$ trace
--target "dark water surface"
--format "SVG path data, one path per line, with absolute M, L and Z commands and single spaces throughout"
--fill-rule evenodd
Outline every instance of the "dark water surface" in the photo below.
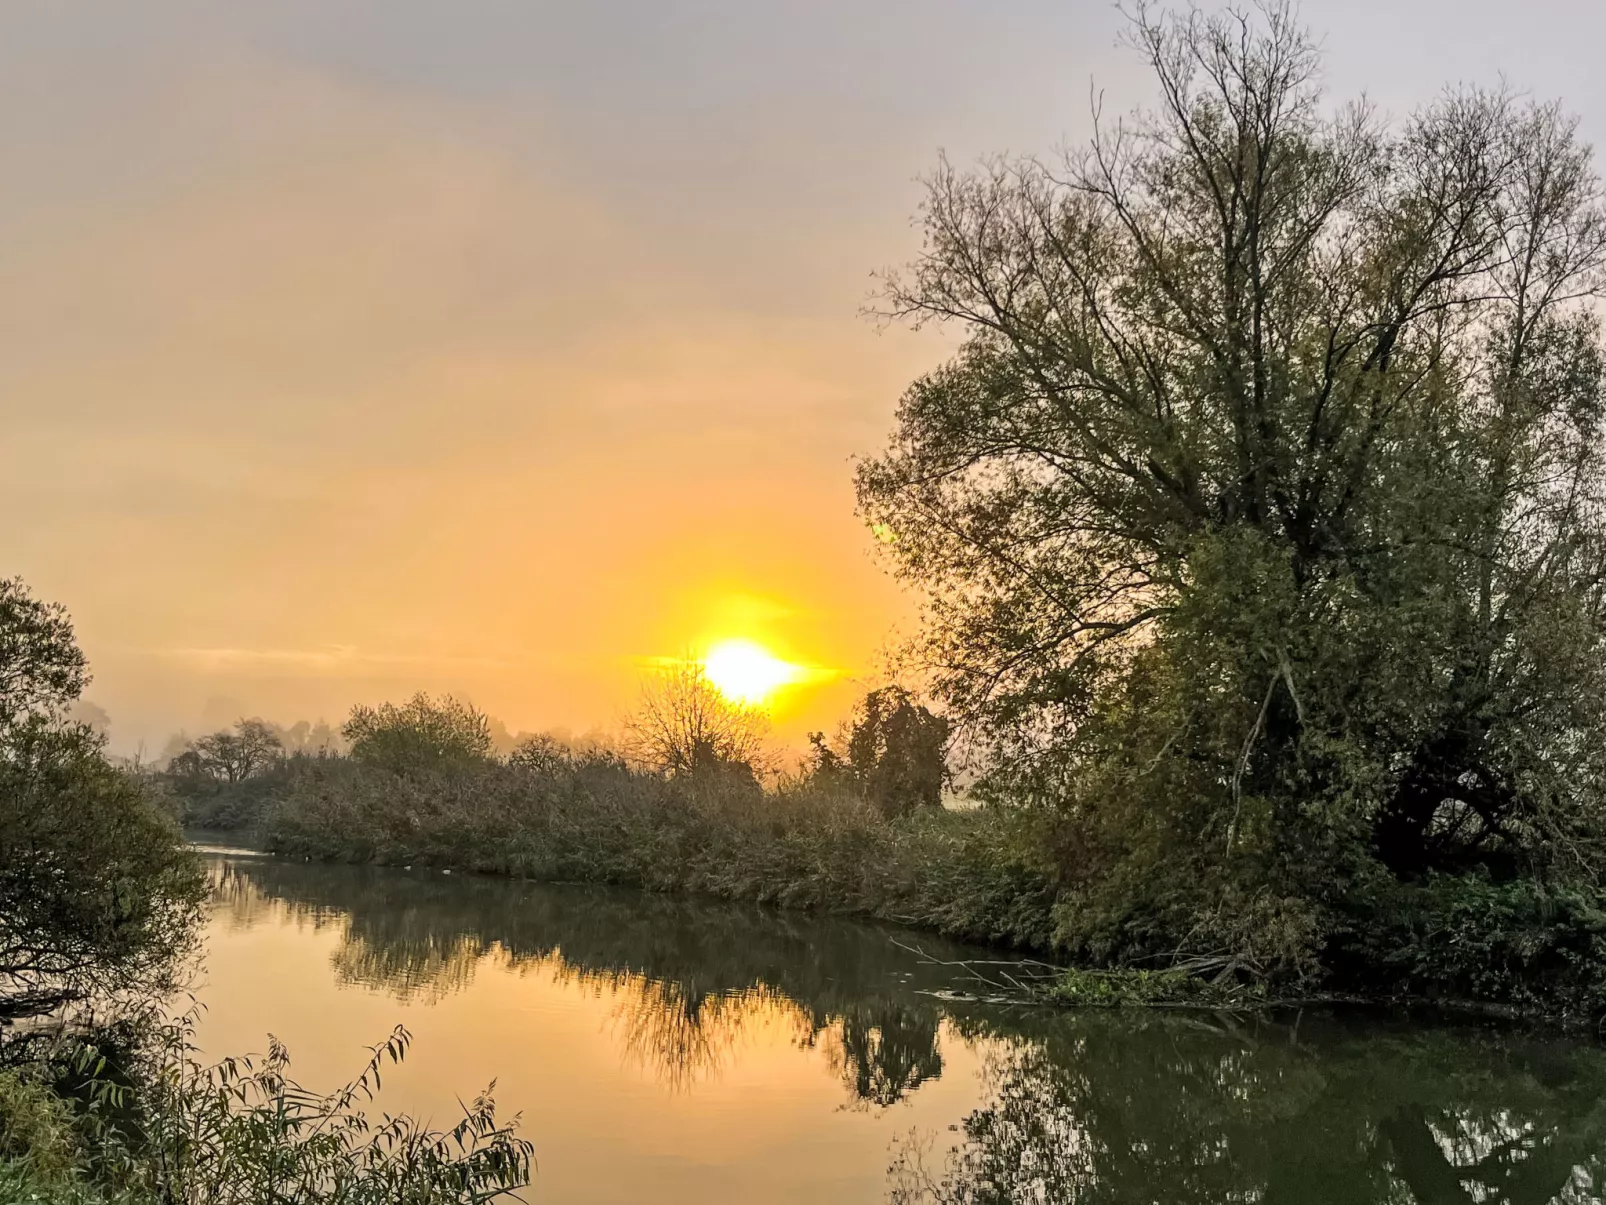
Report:
M 212 851 L 217 888 L 200 997 L 208 1007 L 200 1039 L 212 1055 L 261 1048 L 269 1031 L 288 1043 L 299 1079 L 331 1088 L 399 1021 L 416 1035 L 408 1062 L 386 1081 L 381 1107 L 430 1113 L 441 1123 L 494 1076 L 501 1107 L 522 1112 L 540 1164 L 530 1202 L 842 1202 L 1219 1202 L 1468 1205 L 1598 1201 L 1606 1187 L 1606 1052 L 1594 1044 L 1484 1027 L 1431 1027 L 1307 1013 L 1269 1021 L 1202 1014 L 1052 1013 L 951 998 L 964 973 L 932 962 L 968 953 L 924 937 L 833 920 L 591 888 L 542 886 L 461 875 L 292 863 Z

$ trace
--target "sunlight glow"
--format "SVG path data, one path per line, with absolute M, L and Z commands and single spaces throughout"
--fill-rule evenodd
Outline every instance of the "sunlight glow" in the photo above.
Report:
M 802 680 L 805 676 L 804 668 L 779 659 L 761 645 L 747 639 L 727 639 L 714 644 L 705 655 L 702 664 L 708 679 L 722 694 L 733 701 L 751 705 L 763 705 L 782 687 Z

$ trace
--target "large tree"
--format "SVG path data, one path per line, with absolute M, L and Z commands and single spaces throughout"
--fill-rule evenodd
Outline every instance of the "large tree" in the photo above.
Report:
M 1312 865 L 1349 877 L 1380 863 L 1401 876 L 1469 866 L 1590 869 L 1602 832 L 1606 490 L 1599 453 L 1603 360 L 1595 308 L 1606 260 L 1606 220 L 1589 152 L 1562 111 L 1497 92 L 1456 91 L 1392 126 L 1361 104 L 1324 108 L 1314 45 L 1281 4 L 1250 14 L 1133 15 L 1130 42 L 1153 69 L 1158 107 L 1121 122 L 1096 116 L 1090 144 L 1057 160 L 994 160 L 966 173 L 943 164 L 928 183 L 923 255 L 886 282 L 888 315 L 945 324 L 963 336 L 957 355 L 905 394 L 892 449 L 860 469 L 860 501 L 905 575 L 930 591 L 930 656 L 950 704 L 989 750 L 994 792 L 1052 804 L 1085 822 L 1074 861 L 1107 866 L 1156 841 L 1217 867 L 1248 865 L 1309 886 Z
M 189 777 L 200 776 L 230 784 L 236 784 L 268 770 L 284 756 L 283 742 L 272 726 L 259 718 L 237 720 L 234 731 L 222 730 L 197 739 L 189 750 L 175 758 L 169 768 L 172 773 Z

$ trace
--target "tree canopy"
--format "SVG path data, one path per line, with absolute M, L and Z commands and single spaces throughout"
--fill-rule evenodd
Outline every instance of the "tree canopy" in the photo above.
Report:
M 76 643 L 71 622 L 63 605 L 36 599 L 21 578 L 0 579 L 0 728 L 8 728 L 32 715 L 47 714 L 59 718 L 79 698 L 89 679 L 86 659 Z
M 236 784 L 266 770 L 285 755 L 283 744 L 274 728 L 260 718 L 238 720 L 233 731 L 223 730 L 196 739 L 190 748 L 172 759 L 168 768 L 170 773 L 180 777 L 200 777 L 231 784 Z
M 1592 874 L 1602 839 L 1606 482 L 1601 471 L 1602 353 L 1596 308 L 1606 257 L 1606 213 L 1590 153 L 1561 109 L 1497 91 L 1457 90 L 1392 125 L 1363 104 L 1325 106 L 1315 45 L 1283 4 L 1251 14 L 1133 14 L 1129 41 L 1153 69 L 1158 105 L 1123 121 L 1097 117 L 1089 145 L 1056 159 L 993 159 L 968 172 L 943 163 L 928 182 L 922 255 L 885 281 L 887 316 L 948 325 L 964 338 L 958 354 L 905 393 L 891 449 L 859 470 L 860 503 L 906 576 L 929 592 L 930 659 L 942 693 L 988 754 L 982 791 L 1074 816 L 1076 873 L 1132 880 L 1143 857 L 1240 884 L 1247 898 L 1296 900 L 1282 916 L 1307 949 L 1324 923 L 1298 900 L 1348 891 L 1373 871 Z

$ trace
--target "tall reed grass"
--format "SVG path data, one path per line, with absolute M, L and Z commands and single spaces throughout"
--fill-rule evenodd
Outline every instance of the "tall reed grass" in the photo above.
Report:
M 264 818 L 268 848 L 288 856 L 456 869 L 550 881 L 598 882 L 870 917 L 924 928 L 953 937 L 1041 950 L 1052 948 L 1055 884 L 1027 815 L 989 808 L 962 813 L 929 807 L 893 820 L 849 790 L 820 783 L 794 783 L 766 792 L 746 774 L 714 772 L 670 778 L 639 772 L 612 757 L 560 756 L 534 762 L 491 762 L 434 774 L 400 775 L 341 758 L 309 761 L 302 766 Z

